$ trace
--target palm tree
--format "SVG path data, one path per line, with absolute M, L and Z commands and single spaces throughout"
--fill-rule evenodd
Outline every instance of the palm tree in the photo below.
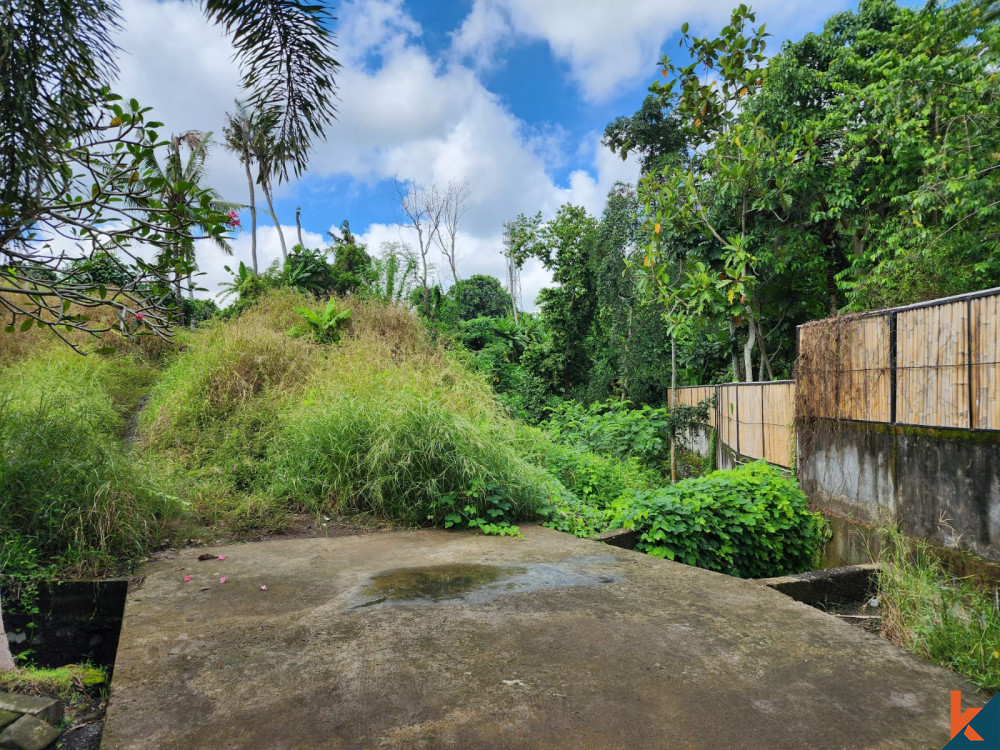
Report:
M 226 113 L 224 127 L 225 147 L 236 154 L 245 168 L 249 191 L 250 200 L 249 204 L 251 219 L 251 256 L 253 273 L 258 275 L 257 242 L 257 218 L 254 181 L 250 165 L 255 161 L 254 142 L 256 135 L 256 122 L 244 103 L 237 99 L 235 103 L 235 113 Z
M 161 165 L 154 156 L 143 165 L 150 170 L 161 185 L 160 198 L 164 208 L 179 217 L 190 211 L 191 188 L 199 184 L 203 176 L 212 134 L 192 130 L 172 138 L 171 145 L 165 164 Z M 193 297 L 191 278 L 196 267 L 195 238 L 189 231 L 186 237 L 161 251 L 186 262 L 188 284 Z M 214 190 L 207 190 L 213 197 L 209 208 L 220 213 L 227 213 L 240 208 L 239 204 L 220 201 Z M 183 304 L 182 284 L 183 276 L 179 268 L 174 275 L 174 291 L 176 304 L 179 311 Z M 223 237 L 212 237 L 213 241 L 227 255 L 232 255 L 232 248 Z M 182 159 L 181 146 L 188 148 L 187 160 Z
M 278 130 L 278 118 L 274 112 L 257 112 L 254 117 L 256 125 L 251 143 L 252 155 L 258 166 L 257 182 L 261 187 L 267 201 L 268 209 L 277 230 L 282 252 L 282 259 L 287 261 L 287 249 L 282 229 L 273 205 L 272 190 L 272 181 L 276 177 L 280 180 L 286 173 L 290 152 L 297 150 L 281 140 Z

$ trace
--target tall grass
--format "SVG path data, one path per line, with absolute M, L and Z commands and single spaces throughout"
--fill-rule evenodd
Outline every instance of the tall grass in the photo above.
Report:
M 239 526 L 243 534 L 252 534 L 255 525 L 277 527 L 289 511 L 360 513 L 411 524 L 445 522 L 452 513 L 508 522 L 534 513 L 554 481 L 518 456 L 510 443 L 516 426 L 502 415 L 488 387 L 429 341 L 418 321 L 405 309 L 354 299 L 342 301 L 353 313 L 340 343 L 326 345 L 287 335 L 299 319 L 293 310 L 310 302 L 290 292 L 271 293 L 237 319 L 194 334 L 188 347 L 164 373 L 143 416 L 140 435 L 145 447 L 167 467 L 171 485 L 186 493 L 199 523 Z
M 445 351 L 431 344 L 418 321 L 408 311 L 376 303 L 353 301 L 352 325 L 342 344 L 326 349 L 325 366 L 314 371 L 305 386 L 307 396 L 283 414 L 268 464 L 275 494 L 311 511 L 334 510 L 352 514 L 363 513 L 410 523 L 442 523 L 451 514 L 508 522 L 533 515 L 549 491 L 552 479 L 517 455 L 510 442 L 516 426 L 503 416 L 486 383 L 453 361 Z
M 172 500 L 155 490 L 122 442 L 128 410 L 133 408 L 151 372 L 130 357 L 83 357 L 65 349 L 55 349 L 17 359 L 0 371 L 0 523 L 0 569 L 30 565 L 39 560 L 87 573 L 114 567 L 118 561 L 141 557 L 161 532 L 162 522 L 178 510 Z
M 971 579 L 962 579 L 952 575 L 926 542 L 905 537 L 895 528 L 882 531 L 879 585 L 879 599 L 883 617 L 882 632 L 886 638 L 918 655 L 960 672 L 986 691 L 1000 693 L 1000 603 L 996 587 L 990 588 Z

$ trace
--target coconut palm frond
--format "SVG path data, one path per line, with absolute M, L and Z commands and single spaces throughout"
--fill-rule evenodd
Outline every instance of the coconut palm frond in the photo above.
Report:
M 275 139 L 284 158 L 274 163 L 278 179 L 287 179 L 290 173 L 297 177 L 304 171 L 313 138 L 323 138 L 324 128 L 336 118 L 336 87 L 334 76 L 340 66 L 333 56 L 336 47 L 329 26 L 335 18 L 320 4 L 299 0 L 202 0 L 207 16 L 231 36 L 242 71 L 244 89 L 248 91 L 247 105 L 251 110 L 273 117 Z

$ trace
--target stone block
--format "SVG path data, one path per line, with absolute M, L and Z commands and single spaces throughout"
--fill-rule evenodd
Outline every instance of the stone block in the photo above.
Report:
M 59 730 L 32 715 L 23 715 L 0 733 L 0 748 L 7 750 L 43 750 L 53 743 L 60 735 Z
M 0 730 L 1 730 L 19 718 L 21 714 L 13 712 L 0 710 Z
M 61 702 L 55 699 L 4 693 L 0 693 L 0 711 L 7 711 L 34 716 L 53 725 L 57 725 L 63 720 L 63 706 Z

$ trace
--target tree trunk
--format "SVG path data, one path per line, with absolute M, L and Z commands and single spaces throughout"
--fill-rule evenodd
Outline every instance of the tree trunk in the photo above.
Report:
M 257 246 L 257 214 L 255 204 L 255 188 L 248 157 L 244 161 L 249 187 L 251 223 L 251 248 L 252 270 L 256 276 L 258 273 Z
M 676 408 L 677 403 L 676 376 L 676 349 L 675 334 L 671 334 L 671 391 L 670 402 L 672 408 Z M 670 460 L 671 482 L 675 484 L 677 480 L 676 463 L 676 434 L 672 432 L 670 447 Z
M 736 341 L 736 330 L 735 323 L 731 318 L 729 321 L 730 349 L 733 378 L 733 382 L 740 382 L 738 356 Z
M 757 331 L 758 337 L 758 346 L 760 351 L 761 367 L 761 372 L 766 372 L 769 379 L 773 381 L 775 378 L 771 365 L 769 356 L 766 351 L 765 340 L 764 335 L 755 319 L 752 322 Z M 758 380 L 763 380 L 763 373 Z
M 279 221 L 274 210 L 270 187 L 266 182 L 262 182 L 262 189 L 265 195 L 269 211 L 278 233 L 282 254 L 282 259 L 287 261 L 287 250 L 285 241 Z
M 750 320 L 748 320 L 748 335 L 747 342 L 744 347 L 744 359 L 746 382 L 753 382 L 753 372 L 752 353 L 756 340 L 756 328 Z
M 2 616 L 2 599 L 0 599 L 0 674 L 8 672 L 16 671 L 16 666 L 9 647 L 9 643 L 7 639 Z
M 301 220 L 301 207 L 296 207 L 296 221 L 298 244 L 300 248 L 305 249 L 305 247 L 302 235 Z

